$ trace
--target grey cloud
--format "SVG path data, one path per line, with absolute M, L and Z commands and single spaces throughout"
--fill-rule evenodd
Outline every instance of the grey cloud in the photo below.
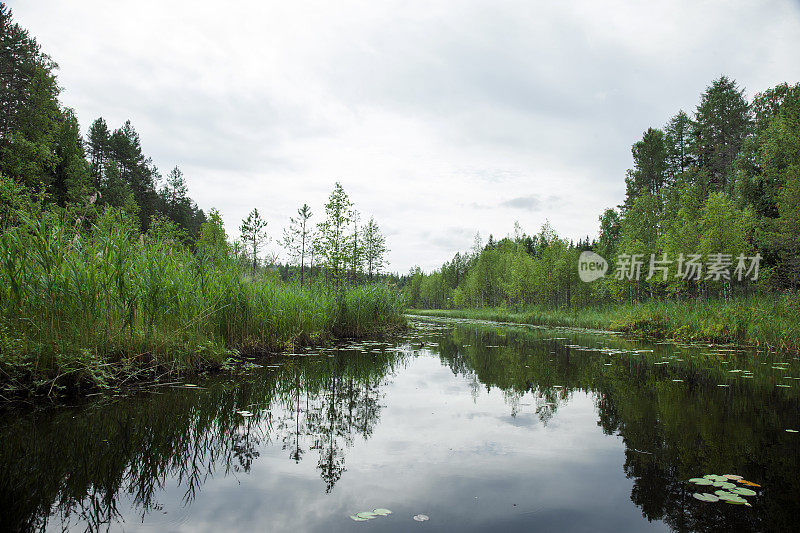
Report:
M 390 238 L 392 268 L 403 272 L 415 263 L 436 265 L 470 246 L 476 228 L 486 235 L 510 230 L 517 217 L 524 226 L 538 226 L 546 217 L 569 238 L 595 233 L 602 209 L 622 202 L 625 170 L 631 166 L 630 147 L 649 126 L 662 126 L 679 108 L 691 112 L 708 82 L 726 72 L 753 94 L 781 82 L 800 80 L 800 65 L 795 58 L 800 36 L 800 10 L 796 1 L 778 0 L 765 7 L 752 3 L 717 4 L 692 2 L 600 5 L 594 2 L 534 3 L 522 0 L 375 3 L 304 6 L 302 0 L 295 3 L 239 2 L 224 9 L 199 0 L 168 3 L 144 0 L 133 11 L 126 5 L 93 0 L 78 3 L 10 1 L 15 14 L 59 64 L 64 104 L 74 107 L 84 130 L 100 115 L 115 127 L 130 118 L 140 134 L 144 150 L 164 172 L 176 164 L 188 170 L 189 188 L 204 208 L 215 205 L 232 225 L 254 205 L 276 214 L 271 224 L 283 224 L 296 204 L 306 201 L 321 215 L 323 197 L 335 179 L 342 179 L 363 214 L 374 214 Z
M 532 211 L 539 211 L 542 207 L 542 202 L 538 196 L 532 195 L 528 196 L 523 196 L 510 199 L 500 203 L 501 206 Z

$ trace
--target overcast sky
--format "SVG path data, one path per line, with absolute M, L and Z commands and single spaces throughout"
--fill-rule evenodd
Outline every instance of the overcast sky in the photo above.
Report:
M 661 126 L 679 109 L 693 111 L 705 86 L 725 73 L 746 89 L 747 98 L 778 83 L 800 81 L 800 4 L 796 1 L 755 2 L 635 2 L 431 1 L 188 1 L 8 1 L 17 22 L 28 28 L 58 64 L 63 104 L 75 109 L 84 132 L 99 115 L 115 128 L 129 118 L 141 136 L 143 148 L 164 174 L 178 164 L 187 176 L 190 193 L 202 209 L 219 208 L 233 237 L 242 218 L 255 206 L 269 221 L 268 231 L 276 238 L 297 208 L 306 201 L 321 221 L 325 199 L 338 179 L 364 216 L 374 215 L 388 238 L 390 270 L 404 272 L 417 263 L 428 271 L 472 244 L 476 230 L 484 237 L 510 234 L 516 220 L 531 234 L 548 219 L 560 234 L 572 238 L 596 236 L 600 212 L 623 201 L 625 172 L 631 165 L 630 147 L 648 126 Z

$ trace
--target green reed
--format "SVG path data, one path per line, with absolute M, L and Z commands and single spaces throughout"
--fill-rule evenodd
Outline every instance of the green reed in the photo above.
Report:
M 443 310 L 410 310 L 415 314 L 513 322 L 552 326 L 558 326 L 613 330 L 660 339 L 666 338 L 727 343 L 750 344 L 778 350 L 800 351 L 800 300 L 795 296 L 765 294 L 721 300 L 692 300 L 688 301 L 654 300 L 638 303 L 611 304 L 583 308 L 559 309 L 533 307 L 518 311 L 500 308 Z
M 355 336 L 376 333 L 402 324 L 403 299 L 398 292 L 379 284 L 338 288 L 324 282 L 302 287 L 267 276 L 252 278 L 234 254 L 211 253 L 138 233 L 107 212 L 89 230 L 55 213 L 45 213 L 39 218 L 27 220 L 23 225 L 5 230 L 0 238 L 0 381 L 12 388 L 31 383 L 47 386 L 78 383 L 103 384 L 147 370 L 171 371 L 192 370 L 221 365 L 234 349 L 253 352 L 276 351 L 292 346 L 321 342 L 330 335 Z

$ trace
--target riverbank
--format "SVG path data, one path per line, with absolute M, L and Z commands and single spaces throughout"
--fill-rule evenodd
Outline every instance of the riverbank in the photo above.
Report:
M 418 315 L 512 322 L 548 326 L 574 327 L 607 330 L 656 339 L 666 339 L 754 345 L 775 350 L 800 351 L 800 302 L 796 297 L 756 296 L 746 298 L 697 302 L 653 301 L 641 303 L 609 305 L 576 309 L 531 309 L 516 311 L 502 308 L 438 310 L 408 309 L 409 313 Z
M 89 232 L 77 233 L 57 220 L 29 220 L 25 227 L 7 229 L 0 237 L 0 357 L 0 400 L 27 395 L 72 394 L 113 387 L 125 383 L 221 368 L 236 361 L 238 355 L 274 352 L 324 343 L 335 337 L 363 337 L 380 335 L 402 327 L 404 300 L 399 291 L 383 283 L 338 286 L 319 278 L 304 285 L 282 281 L 274 275 L 252 275 L 247 264 L 226 248 L 195 250 L 168 239 L 141 236 L 126 225 L 102 218 Z

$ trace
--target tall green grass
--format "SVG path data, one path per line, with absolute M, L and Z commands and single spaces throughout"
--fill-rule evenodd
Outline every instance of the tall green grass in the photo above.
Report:
M 338 288 L 322 282 L 303 287 L 267 277 L 253 279 L 232 254 L 197 252 L 173 242 L 141 235 L 108 211 L 90 230 L 80 231 L 64 217 L 49 213 L 3 232 L 0 242 L 0 380 L 7 388 L 67 386 L 86 383 L 101 385 L 142 372 L 192 370 L 221 365 L 233 350 L 271 351 L 318 342 L 331 335 L 356 336 L 376 333 L 401 324 L 404 304 L 400 293 L 379 284 Z
M 790 351 L 800 351 L 800 299 L 793 295 L 763 295 L 725 300 L 696 301 L 653 300 L 640 303 L 611 304 L 603 306 L 567 309 L 532 309 L 516 312 L 503 308 L 443 310 L 409 310 L 413 314 L 514 322 L 550 326 L 560 326 L 612 330 L 654 338 L 758 345 L 766 348 Z

